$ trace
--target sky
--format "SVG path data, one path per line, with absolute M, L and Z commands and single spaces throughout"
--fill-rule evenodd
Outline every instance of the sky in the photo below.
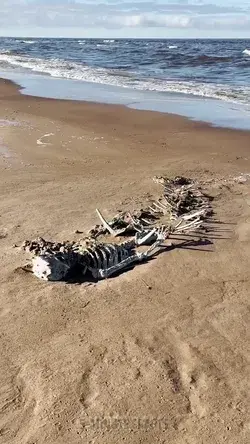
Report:
M 250 38 L 250 0 L 119 0 L 0 0 L 0 36 L 46 37 L 113 38 Z

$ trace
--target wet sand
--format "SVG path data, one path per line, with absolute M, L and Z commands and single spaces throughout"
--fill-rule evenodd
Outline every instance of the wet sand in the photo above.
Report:
M 16 86 L 9 81 L 0 81 L 0 258 L 1 262 L 0 295 L 0 443 L 9 444 L 149 443 L 196 444 L 247 443 L 250 431 L 248 386 L 249 376 L 249 331 L 250 249 L 250 182 L 239 183 L 228 179 L 250 171 L 250 132 L 214 128 L 173 115 L 133 110 L 119 106 L 36 98 L 21 95 Z M 153 175 L 182 175 L 211 181 L 207 190 L 214 198 L 215 220 L 208 235 L 206 245 L 195 242 L 187 248 L 176 248 L 115 278 L 94 285 L 54 284 L 41 282 L 21 268 L 30 257 L 19 248 L 24 240 L 40 236 L 54 240 L 79 239 L 76 229 L 85 233 L 96 222 L 95 208 L 99 208 L 110 218 L 120 209 L 136 209 L 151 196 L 158 196 L 161 190 L 152 180 Z

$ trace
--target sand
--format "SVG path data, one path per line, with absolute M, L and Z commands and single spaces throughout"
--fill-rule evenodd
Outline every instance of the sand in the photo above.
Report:
M 138 443 L 198 444 L 249 443 L 249 321 L 250 259 L 250 181 L 240 184 L 228 178 L 250 172 L 250 132 L 214 128 L 173 115 L 133 110 L 116 106 L 35 98 L 21 95 L 15 85 L 6 81 L 0 81 L 0 262 L 0 444 L 66 444 L 95 443 L 99 444 Z M 18 247 L 26 240 L 40 235 L 53 240 L 79 239 L 76 230 L 85 232 L 98 222 L 94 208 L 99 207 L 106 216 L 113 216 L 118 209 L 138 208 L 150 196 L 157 196 L 161 189 L 151 180 L 155 174 L 182 175 L 212 181 L 207 189 L 214 199 L 215 220 L 207 237 L 206 245 L 195 242 L 187 248 L 181 247 L 163 253 L 153 260 L 117 277 L 91 285 L 84 284 L 44 283 L 22 269 L 30 257 Z

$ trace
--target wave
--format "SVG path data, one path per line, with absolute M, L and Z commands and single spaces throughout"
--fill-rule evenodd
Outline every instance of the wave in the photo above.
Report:
M 243 51 L 243 54 L 250 56 L 250 50 L 246 49 Z
M 171 49 L 175 49 L 179 47 L 176 45 L 169 45 L 168 48 Z
M 113 39 L 104 39 L 103 42 L 106 43 L 113 43 L 116 41 Z
M 27 44 L 33 44 L 36 42 L 32 40 L 17 40 L 15 41 L 20 43 Z
M 4 54 L 8 55 L 13 54 L 13 50 L 6 49 L 2 49 L 1 52 L 1 54 L 5 55 Z
M 58 59 L 51 59 L 47 60 L 39 58 L 33 58 L 26 56 L 19 56 L 6 53 L 0 53 L 0 63 L 8 64 L 8 66 L 22 68 L 26 70 L 49 75 L 53 77 L 77 80 L 87 82 L 104 84 L 145 91 L 168 92 L 186 94 L 211 98 L 218 99 L 234 103 L 249 104 L 250 100 L 250 87 L 246 86 L 234 86 L 201 82 L 189 81 L 168 80 L 156 78 L 152 78 L 138 77 L 138 73 L 127 71 L 122 72 L 118 69 L 107 69 L 99 67 L 92 68 L 90 66 L 75 62 L 70 62 Z
M 170 46 L 166 47 L 163 46 L 158 48 L 154 52 L 154 57 L 157 62 L 164 63 L 164 59 L 170 61 L 172 67 L 185 66 L 195 67 L 198 66 L 216 65 L 224 63 L 230 63 L 234 61 L 233 57 L 227 56 L 220 56 L 201 54 L 189 54 L 182 51 L 169 51 L 169 48 L 174 48 L 174 46 Z
M 234 59 L 232 57 L 218 56 L 201 55 L 196 58 L 196 59 L 198 62 L 205 63 L 215 63 L 226 62 L 230 62 Z
M 2 49 L 0 52 L 0 56 L 3 55 L 17 55 L 21 54 L 20 50 L 12 49 Z

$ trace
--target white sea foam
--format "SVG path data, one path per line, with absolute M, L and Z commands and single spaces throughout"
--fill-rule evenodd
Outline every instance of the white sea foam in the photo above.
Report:
M 39 73 L 47 74 L 53 77 L 70 79 L 116 86 L 133 89 L 146 91 L 167 92 L 179 93 L 218 99 L 234 103 L 250 104 L 250 86 L 231 86 L 229 85 L 187 81 L 167 80 L 154 78 L 142 79 L 135 77 L 133 73 L 123 72 L 117 69 L 109 70 L 102 68 L 94 68 L 75 62 L 69 62 L 57 59 L 52 59 L 48 60 L 17 55 L 12 55 L 4 53 L 0 53 L 0 67 L 2 62 L 12 67 L 14 66 Z
M 35 42 L 36 41 L 28 40 L 15 40 L 18 42 L 26 44 L 34 44 Z
M 9 54 L 12 54 L 12 51 L 8 49 L 4 49 L 0 51 L 2 52 L 0 54 L 7 54 L 5 55 Z
M 106 39 L 102 41 L 105 43 L 113 43 L 116 41 L 113 39 Z
M 249 49 L 245 49 L 243 52 L 243 54 L 250 56 L 250 50 Z
M 171 49 L 175 49 L 179 47 L 176 45 L 169 45 L 168 48 Z

